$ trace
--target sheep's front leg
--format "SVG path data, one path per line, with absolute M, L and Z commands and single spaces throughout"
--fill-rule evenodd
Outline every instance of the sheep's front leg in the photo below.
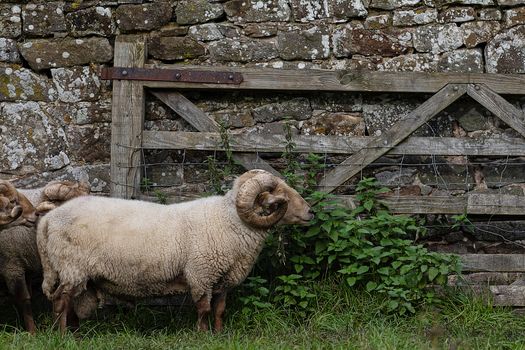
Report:
M 208 331 L 208 317 L 211 310 L 211 304 L 210 306 L 211 298 L 211 293 L 206 293 L 196 302 L 197 312 L 198 316 L 197 327 L 199 331 Z
M 73 313 L 73 305 L 72 300 L 73 290 L 70 288 L 65 288 L 64 286 L 60 286 L 55 293 L 55 296 L 53 300 L 53 309 L 56 318 L 56 322 L 58 322 L 60 331 L 63 336 L 67 330 L 68 321 L 68 317 Z
M 227 293 L 228 292 L 224 291 L 220 293 L 215 295 L 213 299 L 214 319 L 214 328 L 215 332 L 221 332 L 223 329 L 223 320 L 222 318 L 225 310 Z
M 36 334 L 36 326 L 33 318 L 31 302 L 31 296 L 25 276 L 22 274 L 11 280 L 7 281 L 6 280 L 9 291 L 13 297 L 14 301 L 19 313 L 23 318 L 25 327 L 28 332 L 32 334 Z

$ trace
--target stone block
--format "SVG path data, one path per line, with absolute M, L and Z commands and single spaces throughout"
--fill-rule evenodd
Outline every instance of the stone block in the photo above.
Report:
M 289 118 L 291 119 L 302 120 L 308 119 L 312 115 L 312 111 L 309 100 L 307 98 L 299 97 L 286 101 L 267 104 L 254 109 L 252 114 L 255 122 L 261 122 L 266 123 Z
M 96 6 L 73 12 L 66 14 L 66 20 L 68 31 L 71 35 L 77 37 L 93 35 L 97 35 L 106 36 L 114 34 L 115 30 L 115 24 L 112 15 L 112 8 Z
M 97 72 L 87 65 L 83 67 L 63 68 L 51 69 L 52 78 L 58 93 L 58 99 L 63 102 L 72 103 L 82 101 L 92 101 L 100 99 L 101 85 Z
M 156 29 L 166 24 L 171 20 L 172 12 L 171 2 L 167 1 L 162 1 L 154 3 L 147 3 L 138 5 L 122 5 L 118 7 L 115 13 L 116 18 L 116 22 L 120 31 L 124 32 L 143 31 L 147 31 Z
M 279 54 L 275 43 L 270 41 L 245 40 L 241 41 L 227 38 L 211 43 L 208 48 L 210 52 L 210 56 L 213 60 L 218 61 L 246 62 L 255 61 L 265 61 L 277 58 Z
M 291 11 L 287 0 L 230 0 L 224 4 L 224 9 L 230 21 L 239 23 L 256 22 L 284 22 L 289 20 L 291 15 Z
M 445 22 L 451 22 L 458 23 L 471 21 L 476 18 L 476 10 L 472 7 L 454 7 L 443 10 L 438 17 L 438 21 L 442 23 Z
M 0 143 L 3 155 L 0 159 L 0 168 L 18 174 L 22 174 L 34 172 L 55 170 L 69 164 L 69 153 L 65 146 L 69 143 L 62 120 L 56 115 L 49 113 L 45 104 L 30 101 L 21 103 L 9 103 L 5 102 L 0 104 L 0 123 L 2 131 L 0 135 Z
M 419 27 L 416 30 L 413 37 L 414 48 L 420 52 L 424 52 L 439 53 L 453 50 L 458 48 L 463 45 L 463 39 L 462 32 L 456 24 L 452 23 L 450 24 L 431 24 Z
M 379 15 L 368 16 L 365 20 L 364 25 L 365 30 L 366 29 L 382 29 L 387 27 L 391 25 L 392 23 L 392 19 L 390 15 L 388 14 L 381 14 Z
M 336 57 L 347 57 L 351 55 L 358 54 L 366 56 L 377 55 L 386 57 L 399 55 L 405 53 L 410 45 L 411 33 L 407 31 L 396 31 L 392 29 L 369 30 L 369 29 L 354 28 L 350 25 L 346 25 L 341 28 L 336 29 L 333 35 L 333 39 L 334 53 Z
M 26 35 L 33 36 L 48 36 L 58 32 L 66 32 L 66 23 L 63 8 L 65 2 L 44 2 L 36 4 L 31 3 L 24 6 L 22 11 L 23 31 Z
M 222 16 L 224 12 L 223 5 L 212 3 L 206 0 L 182 0 L 177 5 L 175 11 L 177 23 L 182 24 L 193 24 L 209 22 Z
M 502 14 L 500 10 L 496 8 L 485 8 L 479 10 L 479 20 L 486 21 L 500 21 L 502 18 Z
M 0 4 L 0 23 L 2 24 L 0 27 L 0 37 L 11 38 L 16 38 L 20 36 L 22 31 L 21 9 L 20 5 L 16 4 Z
M 295 60 L 299 59 L 306 60 L 310 60 L 328 58 L 330 54 L 330 38 L 327 28 L 315 26 L 304 30 L 297 30 L 283 31 L 279 32 L 277 39 L 277 43 L 280 57 L 285 60 Z
M 438 62 L 437 70 L 441 72 L 475 73 L 484 73 L 483 53 L 481 49 L 459 49 L 457 50 L 443 53 Z
M 57 97 L 57 92 L 51 81 L 44 75 L 37 74 L 28 69 L 15 65 L 8 65 L 0 67 L 0 101 L 17 101 L 21 100 L 32 101 L 54 101 Z
M 20 55 L 18 50 L 16 41 L 12 39 L 4 38 L 0 38 L 0 62 L 19 63 L 20 61 Z
M 404 7 L 412 6 L 420 4 L 421 0 L 370 0 L 369 7 L 372 8 L 380 9 L 385 10 L 392 10 L 397 8 Z
M 422 8 L 406 10 L 398 10 L 394 11 L 393 20 L 393 26 L 412 26 L 417 25 L 428 24 L 436 21 L 438 14 L 436 9 L 423 7 Z
M 485 53 L 486 69 L 488 73 L 525 73 L 525 25 L 519 25 L 498 34 L 490 41 L 488 43 L 485 49 Z
M 148 51 L 151 56 L 158 59 L 169 60 L 179 60 L 196 58 L 205 54 L 205 47 L 194 39 L 190 37 L 172 37 L 152 35 L 149 40 Z
M 300 125 L 300 130 L 303 135 L 327 135 L 350 136 L 365 136 L 365 123 L 360 113 L 353 113 L 337 112 L 339 113 L 324 112 L 309 119 Z
M 89 37 L 91 38 L 75 39 L 66 38 L 62 39 L 43 39 L 29 40 L 19 45 L 20 52 L 24 58 L 34 70 L 38 70 L 57 67 L 64 67 L 77 66 L 92 63 L 104 63 L 113 59 L 113 49 L 107 38 Z
M 517 7 L 519 8 L 514 8 L 507 10 L 504 11 L 503 17 L 505 22 L 505 26 L 508 28 L 518 25 L 523 24 L 525 24 L 525 7 Z
M 489 41 L 499 32 L 501 27 L 499 21 L 476 21 L 463 24 L 461 27 L 460 27 L 463 33 L 463 40 L 467 48 L 472 48 Z
M 206 23 L 204 24 L 196 25 L 189 27 L 188 35 L 199 41 L 209 41 L 218 40 L 224 37 L 216 23 Z

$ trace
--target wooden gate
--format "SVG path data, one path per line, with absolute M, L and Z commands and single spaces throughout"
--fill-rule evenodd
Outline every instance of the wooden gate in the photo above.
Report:
M 113 79 L 112 133 L 111 150 L 111 196 L 127 198 L 140 198 L 142 149 L 221 150 L 221 140 L 218 123 L 182 95 L 181 91 L 196 89 L 217 90 L 314 91 L 351 92 L 404 92 L 433 94 L 430 98 L 380 136 L 351 137 L 345 136 L 294 136 L 295 152 L 347 154 L 348 158 L 326 173 L 319 186 L 322 191 L 331 192 L 384 154 L 429 155 L 525 156 L 525 115 L 503 98 L 501 94 L 525 94 L 525 75 L 438 73 L 404 73 L 303 70 L 257 69 L 147 64 L 147 45 L 143 36 L 119 36 L 115 44 L 114 68 L 103 69 L 103 79 Z M 414 137 L 409 135 L 463 95 L 468 95 L 524 137 L 513 139 L 476 139 L 449 137 Z M 525 196 L 475 193 L 463 197 L 443 196 L 396 196 L 385 198 L 384 202 L 396 213 L 421 214 L 456 214 L 525 215 Z M 230 135 L 230 146 L 236 160 L 247 169 L 262 168 L 279 175 L 269 164 L 259 158 L 254 152 L 282 152 L 286 141 L 284 135 L 266 135 L 262 137 L 251 135 Z M 199 132 L 144 131 L 145 99 L 146 92 L 151 93 L 191 124 Z M 485 259 L 505 260 L 502 264 L 496 263 L 496 271 L 525 272 L 522 254 L 519 259 L 507 259 L 500 257 L 483 257 L 484 267 L 478 268 L 475 262 L 481 259 L 476 256 L 464 257 L 466 270 L 492 271 Z M 512 303 L 525 306 L 525 288 L 520 298 Z M 345 200 L 351 200 L 351 196 L 340 196 Z

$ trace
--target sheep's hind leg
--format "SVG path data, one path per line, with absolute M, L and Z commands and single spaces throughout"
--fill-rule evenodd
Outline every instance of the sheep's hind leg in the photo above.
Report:
M 211 293 L 205 293 L 196 303 L 197 310 L 198 316 L 197 327 L 199 331 L 208 331 L 208 317 L 211 310 L 211 304 L 210 306 L 211 298 Z
M 227 291 L 223 291 L 213 296 L 213 300 L 214 322 L 214 328 L 215 332 L 221 332 L 223 329 L 223 315 L 225 310 Z
M 10 281 L 6 281 L 9 291 L 14 298 L 15 304 L 19 313 L 23 318 L 25 327 L 27 331 L 31 334 L 36 334 L 36 327 L 32 313 L 31 296 L 24 274 L 18 276 L 14 279 Z

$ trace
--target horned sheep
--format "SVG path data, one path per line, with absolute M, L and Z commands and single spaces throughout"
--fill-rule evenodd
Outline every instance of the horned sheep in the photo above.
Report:
M 282 224 L 307 224 L 313 217 L 308 203 L 281 179 L 263 170 L 251 170 L 237 178 L 232 189 L 223 196 L 213 196 L 167 206 L 148 202 L 87 196 L 74 199 L 47 214 L 38 225 L 37 241 L 44 272 L 43 292 L 52 300 L 61 331 L 65 331 L 73 303 L 89 291 L 88 283 L 107 295 L 128 298 L 137 298 L 167 295 L 189 291 L 197 308 L 199 330 L 208 330 L 208 319 L 213 303 L 214 329 L 219 332 L 223 327 L 222 320 L 227 292 L 246 278 L 262 248 L 270 227 Z
M 69 198 L 90 193 L 86 185 L 67 181 L 61 181 L 53 182 L 39 189 L 31 190 L 18 190 L 8 181 L 0 180 L 0 275 L 5 281 L 9 293 L 12 297 L 19 312 L 23 317 L 26 330 L 35 334 L 36 328 L 33 318 L 31 304 L 31 276 L 40 275 L 42 271 L 36 243 L 36 230 L 35 223 L 37 216 L 48 210 L 53 208 Z M 33 203 L 22 193 L 35 194 L 31 198 Z

